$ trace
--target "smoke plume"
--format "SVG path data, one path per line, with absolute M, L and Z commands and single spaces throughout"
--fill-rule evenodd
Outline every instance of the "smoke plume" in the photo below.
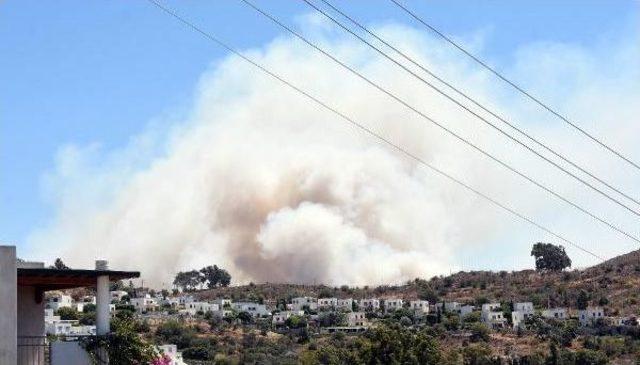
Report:
M 371 284 L 425 277 L 464 268 L 464 257 L 483 255 L 498 267 L 505 256 L 516 267 L 527 261 L 513 259 L 513 251 L 525 257 L 532 241 L 553 238 L 517 220 L 351 127 L 333 115 L 252 68 L 236 57 L 230 56 L 213 64 L 200 80 L 190 114 L 175 123 L 160 117 L 123 149 L 108 152 L 98 145 L 61 147 L 55 169 L 44 177 L 44 191 L 56 211 L 52 223 L 32 233 L 30 241 L 46 258 L 63 257 L 73 266 L 87 266 L 95 257 L 108 258 L 114 268 L 140 269 L 145 279 L 154 284 L 170 283 L 174 272 L 216 263 L 232 272 L 234 282 L 291 282 L 341 284 Z M 483 158 L 293 39 L 283 37 L 249 53 L 251 57 L 425 160 L 576 239 L 588 232 L 606 241 L 617 238 L 596 225 Z M 588 125 L 622 146 L 631 146 L 640 128 L 617 117 L 637 116 L 638 106 L 625 103 L 638 97 L 637 47 L 619 47 L 615 59 L 621 67 L 607 76 L 620 81 L 615 87 L 591 76 L 602 60 L 580 48 L 555 45 L 535 45 L 522 48 L 510 73 L 537 90 L 551 90 L 543 97 L 557 101 L 577 118 L 601 121 L 606 126 Z M 324 46 L 429 115 L 576 199 L 585 198 L 589 192 L 568 188 L 572 182 L 510 144 L 360 44 L 324 29 L 312 32 Z M 561 127 L 559 123 L 520 99 L 438 41 L 414 29 L 389 24 L 377 30 L 442 75 L 580 161 L 591 162 L 593 147 Z M 594 100 L 623 107 L 609 115 L 603 108 L 581 115 L 585 105 L 595 106 Z M 611 173 L 610 178 L 637 192 L 638 179 Z M 569 74 L 560 66 L 569 59 L 573 65 Z M 610 165 L 593 163 L 594 169 L 606 169 Z M 602 97 L 609 92 L 624 98 Z M 599 85 L 606 89 L 592 89 L 584 85 Z M 574 260 L 590 263 L 591 257 Z M 593 202 L 593 209 L 607 205 Z M 567 87 L 554 88 L 556 82 Z

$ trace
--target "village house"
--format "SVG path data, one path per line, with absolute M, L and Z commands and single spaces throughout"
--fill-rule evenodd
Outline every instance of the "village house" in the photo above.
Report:
M 372 311 L 376 311 L 380 309 L 380 300 L 374 298 L 371 298 L 367 299 L 363 299 L 359 301 L 359 304 L 360 310 Z
M 581 326 L 593 326 L 599 320 L 604 318 L 604 310 L 600 307 L 588 307 L 587 309 L 578 311 L 578 316 L 579 322 Z
M 205 302 L 191 302 L 186 304 L 184 309 L 179 311 L 182 313 L 185 313 L 193 316 L 200 313 L 203 314 L 209 312 L 214 312 L 219 310 L 218 304 L 211 303 Z
M 384 300 L 384 306 L 385 312 L 390 313 L 388 312 L 393 312 L 403 307 L 403 300 L 398 298 L 390 298 Z
M 56 312 L 61 308 L 66 307 L 71 308 L 73 305 L 73 301 L 71 297 L 60 292 L 54 292 L 46 296 L 47 300 L 45 308 L 52 309 Z
M 128 296 L 128 293 L 125 291 L 119 290 L 115 290 L 117 291 L 110 291 L 110 297 L 112 302 L 121 302 L 124 297 Z
M 253 317 L 265 317 L 271 314 L 267 309 L 265 305 L 251 302 L 236 302 L 232 304 L 233 309 L 239 312 L 245 312 L 249 313 Z
M 297 311 L 285 311 L 277 313 L 272 314 L 272 325 L 276 326 L 281 326 L 285 325 L 287 319 L 295 315 L 299 316 L 303 316 L 304 315 L 304 311 L 301 310 Z
M 464 305 L 460 307 L 460 317 L 462 318 L 468 315 L 474 311 L 475 309 L 476 308 L 472 305 Z
M 84 310 L 85 305 L 90 304 L 94 305 L 96 304 L 96 300 L 95 296 L 85 296 L 79 301 L 74 303 L 73 305 L 74 309 L 79 312 L 83 312 Z
M 232 303 L 233 303 L 231 299 L 218 298 L 214 300 L 210 303 L 217 304 L 220 309 L 231 309 L 232 307 Z M 193 298 L 190 299 L 193 301 Z
M 501 310 L 501 303 L 487 303 L 482 305 L 481 316 L 481 321 L 487 325 L 492 328 L 501 328 L 505 326 L 506 320 L 502 311 Z
M 367 319 L 364 312 L 351 312 L 346 315 L 346 317 L 347 325 L 351 327 L 363 327 L 367 326 Z
M 154 311 L 158 308 L 158 304 L 156 298 L 151 298 L 148 294 L 143 297 L 137 298 L 130 298 L 130 303 L 138 313 L 144 313 Z
M 533 303 L 529 302 L 523 302 L 514 304 L 514 309 L 511 314 L 512 316 L 512 320 L 513 330 L 524 326 L 526 320 L 532 317 L 534 313 Z
M 353 299 L 349 298 L 347 299 L 337 299 L 335 306 L 335 309 L 342 311 L 352 311 L 353 309 Z
M 412 300 L 414 301 L 410 301 L 410 308 L 414 311 L 417 316 L 421 316 L 426 315 L 429 313 L 429 302 L 425 300 Z
M 322 310 L 330 309 L 334 309 L 337 304 L 337 298 L 321 298 L 317 300 L 317 305 L 318 309 L 324 309 Z
M 459 308 L 460 310 L 461 304 L 458 302 L 453 301 L 451 302 L 444 302 L 444 311 L 447 313 L 459 313 Z
M 550 308 L 542 311 L 542 317 L 548 319 L 554 319 L 563 320 L 568 319 L 568 317 L 567 312 L 565 308 Z
M 310 310 L 314 310 L 318 309 L 319 300 L 313 297 L 296 297 L 291 300 L 290 306 L 289 306 L 291 310 L 296 311 L 304 310 L 306 307 Z

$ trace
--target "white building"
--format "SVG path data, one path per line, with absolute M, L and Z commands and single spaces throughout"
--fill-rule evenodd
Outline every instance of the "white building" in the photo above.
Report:
M 220 309 L 231 309 L 232 307 L 232 300 L 230 299 L 218 298 L 214 300 L 211 302 L 218 305 Z M 191 301 L 193 301 L 193 298 L 191 298 Z
M 595 324 L 598 319 L 604 319 L 604 310 L 600 307 L 588 307 L 587 309 L 578 311 L 578 318 L 581 326 L 591 326 Z
M 390 299 L 385 299 L 384 302 L 385 312 L 393 312 L 403 307 L 403 300 L 398 298 L 388 298 Z
M 534 313 L 533 303 L 529 302 L 514 303 L 514 311 L 512 311 L 512 321 L 513 329 L 517 329 L 519 327 L 523 327 L 526 320 L 532 317 Z
M 126 296 L 128 296 L 128 294 L 126 291 L 118 290 L 116 291 L 110 291 L 110 297 L 112 302 L 115 301 L 119 302 L 120 301 Z
M 96 303 L 96 297 L 94 296 L 85 296 L 79 301 L 73 304 L 73 307 L 79 312 L 83 312 L 84 310 L 85 305 L 90 304 L 95 305 Z
M 551 309 L 546 309 L 542 311 L 542 317 L 548 319 L 553 319 L 564 320 L 568 318 L 567 312 L 565 308 L 549 308 Z
M 425 315 L 429 313 L 429 302 L 425 300 L 412 300 L 414 301 L 410 301 L 410 308 L 419 316 Z
M 380 300 L 374 298 L 371 298 L 367 299 L 363 299 L 359 301 L 359 305 L 361 311 L 362 310 L 376 311 L 380 309 Z
M 516 311 L 526 313 L 533 313 L 534 311 L 534 307 L 532 302 L 520 302 L 514 304 L 514 311 Z
M 367 326 L 367 319 L 364 312 L 351 312 L 346 314 L 347 325 L 350 327 L 363 327 Z
M 336 310 L 347 311 L 352 311 L 353 309 L 353 299 L 349 298 L 347 299 L 337 299 L 335 306 Z
M 474 311 L 475 307 L 472 305 L 465 305 L 460 307 L 460 316 L 461 318 L 466 316 Z
M 291 310 L 296 311 L 304 310 L 304 308 L 308 308 L 310 310 L 316 310 L 318 307 L 318 301 L 320 301 L 313 297 L 296 297 L 291 300 L 290 306 Z
M 492 328 L 500 328 L 504 326 L 506 322 L 506 318 L 501 310 L 501 303 L 488 303 L 482 305 L 481 318 L 481 322 L 482 322 L 488 325 Z
M 153 298 L 148 297 L 150 296 L 146 296 L 141 298 L 130 298 L 130 304 L 134 307 L 136 311 L 141 312 L 147 312 L 156 310 L 158 307 L 157 299 Z
M 159 351 L 166 357 L 169 358 L 169 365 L 188 365 L 184 361 L 181 352 L 177 351 L 177 346 L 174 344 L 167 344 L 158 346 Z
M 55 312 L 61 308 L 66 307 L 72 308 L 73 304 L 72 298 L 68 295 L 63 294 L 59 292 L 55 292 L 48 296 L 46 306 L 46 308 L 53 309 Z
M 269 316 L 271 313 L 267 310 L 265 305 L 251 302 L 237 302 L 232 304 L 232 306 L 236 311 L 241 312 L 246 312 L 250 314 L 254 317 L 262 317 Z
M 453 301 L 451 302 L 444 302 L 444 311 L 448 313 L 459 313 L 459 308 L 460 310 L 461 304 L 458 302 Z
M 180 299 L 179 297 L 167 297 L 160 301 L 160 304 L 163 306 L 167 306 L 173 308 L 177 308 L 181 306 Z
M 190 302 L 185 305 L 185 309 L 180 311 L 183 313 L 186 313 L 193 316 L 199 313 L 215 312 L 219 310 L 218 304 L 211 303 L 205 302 Z
M 330 309 L 334 308 L 337 304 L 337 298 L 319 298 L 317 301 L 317 305 L 318 309 Z
M 295 315 L 299 316 L 303 316 L 304 315 L 304 311 L 300 310 L 298 311 L 285 311 L 277 313 L 274 313 L 272 317 L 272 324 L 276 326 L 284 325 L 287 319 Z

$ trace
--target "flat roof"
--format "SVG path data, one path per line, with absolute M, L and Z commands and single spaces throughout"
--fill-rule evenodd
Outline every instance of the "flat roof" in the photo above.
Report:
M 44 291 L 74 288 L 79 287 L 90 287 L 96 285 L 96 280 L 98 276 L 108 275 L 111 282 L 115 281 L 140 277 L 140 272 L 134 271 L 95 270 L 61 269 L 38 268 L 17 268 L 17 282 L 18 286 L 34 286 Z

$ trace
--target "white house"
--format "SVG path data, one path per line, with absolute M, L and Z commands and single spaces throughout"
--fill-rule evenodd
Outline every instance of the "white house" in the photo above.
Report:
M 148 296 L 140 298 L 130 298 L 130 304 L 139 312 L 145 312 L 152 311 L 156 310 L 158 306 L 156 298 L 151 298 Z
M 166 297 L 160 301 L 160 304 L 163 306 L 167 306 L 173 308 L 178 308 L 180 305 L 181 307 L 180 298 L 178 297 Z
M 56 311 L 63 307 L 67 307 L 71 308 L 73 306 L 73 302 L 72 298 L 68 295 L 63 294 L 59 292 L 55 292 L 48 296 L 46 305 L 45 307 Z
M 301 316 L 304 315 L 304 311 L 300 310 L 298 311 L 285 311 L 277 313 L 274 313 L 272 317 L 272 324 L 276 326 L 284 325 L 287 319 L 295 315 Z
M 581 326 L 592 326 L 599 319 L 604 319 L 604 310 L 600 307 L 588 307 L 587 309 L 578 311 L 578 316 L 579 322 Z
M 115 301 L 119 302 L 120 301 L 126 296 L 128 296 L 128 293 L 125 291 L 119 290 L 115 290 L 117 291 L 110 291 L 110 297 L 112 302 Z
M 360 310 L 364 310 L 375 311 L 380 309 L 380 300 L 374 298 L 371 298 L 367 299 L 363 299 L 359 301 L 359 304 Z
M 214 300 L 211 302 L 218 305 L 220 309 L 231 309 L 232 305 L 232 300 L 230 299 L 218 298 Z M 193 299 L 191 296 L 191 301 L 193 301 Z
M 533 303 L 531 302 L 520 302 L 514 304 L 514 311 L 517 311 L 525 313 L 533 313 L 534 311 Z
M 529 302 L 514 303 L 514 311 L 512 311 L 512 324 L 514 329 L 524 326 L 525 321 L 529 318 L 533 316 L 534 312 L 533 303 Z
M 568 318 L 567 312 L 565 308 L 550 308 L 542 311 L 542 317 L 548 319 L 553 319 L 564 320 Z
M 501 310 L 501 303 L 487 303 L 482 305 L 481 318 L 481 322 L 486 324 L 493 328 L 498 328 L 503 327 L 506 322 L 506 318 Z
M 475 308 L 473 305 L 465 305 L 460 307 L 460 316 L 461 318 L 473 312 Z
M 271 313 L 267 310 L 265 305 L 251 302 L 237 302 L 232 304 L 232 307 L 236 310 L 240 312 L 246 312 L 250 314 L 254 317 L 262 317 L 269 316 Z
M 403 300 L 398 298 L 388 298 L 390 299 L 385 299 L 384 302 L 385 312 L 393 312 L 403 307 Z
M 203 313 L 218 311 L 219 309 L 218 304 L 211 303 L 205 302 L 190 302 L 185 305 L 185 309 L 180 312 L 186 313 L 193 316 L 199 313 Z
M 79 301 L 75 303 L 74 303 L 73 307 L 79 312 L 83 312 L 85 305 L 90 304 L 96 305 L 96 297 L 94 296 L 85 296 Z
M 461 306 L 462 305 L 458 302 L 453 301 L 451 302 L 444 302 L 444 311 L 450 313 L 458 313 Z
M 364 312 L 351 312 L 346 314 L 347 325 L 350 327 L 362 327 L 367 326 L 367 319 Z
M 304 308 L 308 308 L 310 310 L 316 310 L 318 307 L 318 301 L 316 298 L 312 297 L 296 297 L 291 300 L 291 305 L 289 306 L 292 310 L 297 311 L 304 310 Z
M 414 301 L 410 301 L 410 308 L 419 316 L 425 315 L 429 313 L 429 302 L 425 300 L 412 300 Z
M 318 309 L 330 309 L 334 308 L 337 304 L 338 299 L 336 298 L 319 298 L 317 301 L 317 305 Z
M 181 352 L 177 351 L 177 346 L 174 344 L 166 344 L 158 346 L 159 351 L 165 356 L 169 358 L 169 365 L 188 365 L 184 361 Z
M 353 299 L 349 298 L 347 299 L 337 299 L 335 306 L 336 310 L 347 311 L 352 311 L 353 309 Z

